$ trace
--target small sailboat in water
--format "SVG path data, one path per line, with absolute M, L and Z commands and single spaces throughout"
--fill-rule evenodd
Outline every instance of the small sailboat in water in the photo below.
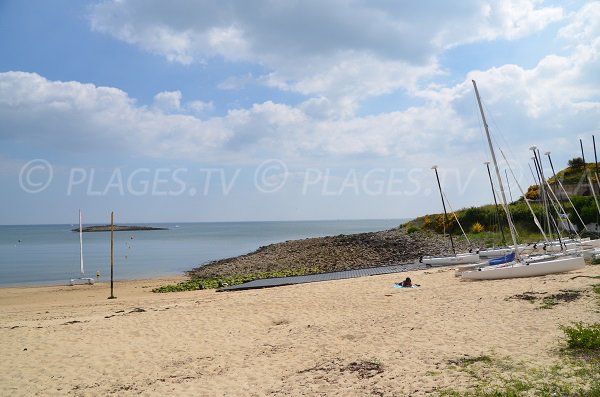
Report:
M 76 284 L 94 284 L 94 278 L 85 277 L 83 254 L 83 241 L 82 218 L 82 212 L 83 211 L 79 210 L 79 232 L 80 254 L 80 269 L 81 277 L 77 279 L 70 279 L 70 285 L 72 286 Z

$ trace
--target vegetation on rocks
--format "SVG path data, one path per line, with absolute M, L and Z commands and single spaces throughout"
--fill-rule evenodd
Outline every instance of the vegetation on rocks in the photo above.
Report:
M 246 255 L 214 261 L 187 272 L 191 280 L 158 288 L 152 292 L 173 292 L 209 288 L 217 288 L 225 284 L 233 285 L 264 278 L 294 276 L 339 271 L 415 262 L 422 255 L 446 255 L 452 253 L 450 244 L 446 237 L 430 231 L 424 231 L 417 227 L 407 228 L 400 227 L 394 229 L 377 232 L 333 236 L 290 241 L 268 245 Z M 464 251 L 469 248 L 465 240 L 458 239 L 455 243 L 457 250 Z

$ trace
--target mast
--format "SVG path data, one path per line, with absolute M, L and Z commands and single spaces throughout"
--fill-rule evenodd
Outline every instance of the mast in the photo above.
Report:
M 531 213 L 534 220 L 535 225 L 537 226 L 541 233 L 543 237 L 544 241 L 549 241 L 533 209 L 530 204 L 529 200 L 526 195 L 526 193 L 521 186 L 518 179 L 515 175 L 510 165 L 508 168 L 511 172 L 511 174 L 523 198 Z M 500 147 L 499 150 L 505 162 L 505 163 L 509 163 L 504 153 Z M 530 164 L 528 164 L 530 169 L 531 170 Z M 535 175 L 534 178 L 535 181 Z M 533 175 L 533 170 L 532 173 Z
M 595 138 L 592 134 L 594 151 L 595 163 L 595 175 L 597 183 L 600 189 L 600 180 L 598 176 L 598 162 L 596 149 Z
M 513 199 L 508 176 L 507 170 L 505 168 L 505 175 L 507 183 L 507 187 L 509 192 L 510 200 L 511 204 L 514 200 Z
M 547 195 L 545 187 L 545 178 L 542 171 L 541 166 L 541 159 L 538 157 L 537 148 L 536 146 L 531 146 L 530 148 L 534 155 L 534 159 L 533 157 L 535 167 L 538 174 L 539 179 L 540 183 L 540 193 L 544 210 L 544 212 L 550 238 L 552 239 L 552 232 L 549 211 L 549 207 Z
M 561 209 L 564 215 L 567 216 L 567 223 L 569 230 L 569 231 L 572 235 L 573 233 L 577 234 L 577 232 L 573 230 L 570 220 L 564 209 L 564 208 L 558 199 L 558 191 L 557 186 L 559 183 L 550 155 L 551 154 L 549 151 L 544 153 L 548 157 L 554 179 L 554 191 L 556 191 L 556 195 L 555 193 L 554 196 L 556 200 L 561 207 Z M 565 191 L 566 198 L 571 202 L 570 198 L 568 196 Z M 576 213 L 577 211 L 574 206 L 573 208 Z M 584 227 L 585 229 L 585 224 Z
M 539 182 L 532 168 L 530 163 L 528 163 L 529 168 L 533 178 L 535 184 L 539 186 Z M 532 157 L 530 158 L 533 160 L 536 158 Z
M 444 225 L 448 222 L 448 218 L 446 209 L 445 202 L 442 191 L 438 173 L 437 170 L 437 165 L 435 165 L 431 167 L 435 172 L 436 177 L 439 190 L 443 206 L 444 214 Z M 450 232 L 448 232 L 448 233 L 450 240 L 453 253 L 456 255 L 456 253 L 452 237 Z M 445 230 L 445 225 L 444 228 Z
M 82 221 L 82 212 L 80 208 L 79 213 L 79 232 L 80 252 L 80 271 L 82 275 L 84 275 L 84 271 L 83 250 L 83 242 Z
M 519 260 L 518 245 L 515 234 L 514 226 L 510 220 L 511 219 L 509 210 L 508 209 L 506 197 L 495 154 L 489 131 L 488 125 L 485 117 L 481 101 L 477 87 L 476 82 L 472 80 L 482 119 L 486 134 L 487 139 L 493 162 L 500 189 L 503 206 L 504 210 L 506 213 L 509 224 L 509 228 L 511 232 L 511 236 L 513 241 L 515 253 L 515 258 Z
M 585 231 L 587 231 L 587 227 L 581 217 L 579 213 L 575 207 L 564 187 L 560 181 L 558 179 L 553 166 L 553 163 L 550 156 L 550 152 L 545 152 L 548 157 L 555 180 L 568 200 L 577 216 L 582 224 Z
M 588 174 L 587 169 L 587 165 L 585 160 L 585 156 L 583 148 L 582 140 L 580 138 L 580 144 L 584 166 L 584 176 L 586 176 L 591 190 L 592 195 L 593 195 L 597 210 L 600 215 L 600 206 L 598 202 L 594 187 Z
M 492 191 L 495 205 L 496 215 L 498 220 L 498 224 L 502 237 L 502 242 L 505 246 L 506 245 L 506 241 L 502 225 L 497 201 L 494 187 L 493 183 L 489 166 L 490 162 L 486 162 L 484 163 L 486 166 Z
M 593 142 L 594 151 L 595 163 L 595 171 L 597 175 L 598 173 L 598 162 L 596 148 L 595 140 L 595 136 L 593 135 L 592 134 Z

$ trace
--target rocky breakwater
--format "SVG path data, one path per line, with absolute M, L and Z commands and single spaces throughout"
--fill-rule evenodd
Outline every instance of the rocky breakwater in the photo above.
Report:
M 248 254 L 207 263 L 188 272 L 188 276 L 202 278 L 222 277 L 297 269 L 310 269 L 313 273 L 339 271 L 415 262 L 423 255 L 444 255 L 452 253 L 448 239 L 434 233 L 421 231 L 409 233 L 403 227 L 385 231 L 294 240 L 264 246 Z M 458 250 L 463 253 L 469 249 L 465 241 L 454 242 Z

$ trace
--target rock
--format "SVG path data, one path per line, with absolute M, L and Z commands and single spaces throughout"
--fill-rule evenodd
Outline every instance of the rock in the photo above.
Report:
M 305 268 L 310 268 L 315 272 L 328 272 L 416 262 L 421 255 L 442 255 L 451 254 L 451 248 L 447 238 L 431 232 L 414 232 L 409 235 L 402 227 L 389 230 L 377 232 L 332 236 L 289 241 L 264 246 L 251 253 L 236 257 L 213 261 L 189 271 L 188 275 L 192 277 L 208 278 Z M 466 242 L 455 242 L 457 251 L 466 252 L 469 248 Z

